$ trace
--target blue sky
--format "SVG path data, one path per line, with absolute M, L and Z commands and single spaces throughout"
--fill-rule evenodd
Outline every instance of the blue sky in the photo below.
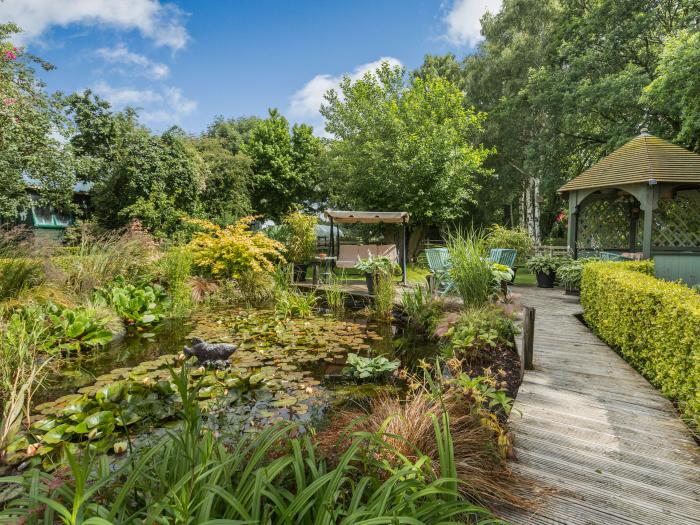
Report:
M 128 104 L 139 107 L 143 122 L 158 131 L 176 123 L 193 134 L 205 129 L 214 116 L 265 115 L 268 107 L 278 107 L 291 121 L 311 123 L 320 135 L 323 124 L 317 110 L 325 90 L 336 85 L 342 74 L 359 75 L 385 58 L 411 69 L 419 66 L 425 54 L 450 52 L 462 56 L 479 42 L 479 18 L 486 9 L 499 10 L 499 0 L 296 0 L 182 0 L 169 2 L 157 0 L 0 0 L 0 22 L 14 21 L 25 30 L 17 42 L 56 66 L 56 70 L 42 75 L 50 90 L 74 91 L 91 88 L 120 108 Z

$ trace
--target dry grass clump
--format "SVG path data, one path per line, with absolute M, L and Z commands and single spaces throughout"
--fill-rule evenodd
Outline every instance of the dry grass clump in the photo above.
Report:
M 440 467 L 439 446 L 435 439 L 434 418 L 441 419 L 444 409 L 449 412 L 457 476 L 461 481 L 459 490 L 465 498 L 475 503 L 493 509 L 502 504 L 527 508 L 533 503 L 523 496 L 525 492 L 525 482 L 509 470 L 506 461 L 510 446 L 503 447 L 503 433 L 494 427 L 494 420 L 490 418 L 486 422 L 463 398 L 455 396 L 440 400 L 423 390 L 409 394 L 405 400 L 395 396 L 381 396 L 372 401 L 368 409 L 363 411 L 346 411 L 334 416 L 330 426 L 318 433 L 317 440 L 320 450 L 332 461 L 351 441 L 352 434 L 356 432 L 368 432 L 381 435 L 393 451 L 415 461 L 421 453 L 431 458 L 434 469 L 438 472 Z M 398 464 L 398 456 L 386 460 Z

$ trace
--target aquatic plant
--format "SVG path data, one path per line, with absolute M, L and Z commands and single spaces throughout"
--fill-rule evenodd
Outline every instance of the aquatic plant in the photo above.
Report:
M 98 289 L 95 297 L 97 304 L 107 304 L 113 307 L 117 313 L 125 322 L 127 326 L 139 330 L 158 322 L 165 316 L 170 300 L 161 286 L 157 284 L 143 284 L 136 285 L 128 283 L 125 279 L 118 277 L 110 285 Z
M 182 317 L 188 312 L 192 305 L 193 301 L 193 290 L 190 285 L 190 281 L 193 264 L 192 256 L 187 250 L 182 247 L 173 247 L 166 251 L 159 261 L 159 266 L 164 280 L 166 284 L 171 301 L 169 315 L 177 317 Z
M 363 357 L 350 352 L 347 356 L 346 366 L 343 370 L 343 373 L 355 379 L 375 379 L 387 373 L 398 369 L 401 363 L 397 360 L 389 360 L 385 357 L 381 356 L 371 357 Z
M 391 319 L 394 304 L 395 292 L 395 285 L 391 273 L 381 272 L 373 274 L 374 286 L 373 309 L 375 318 L 382 321 L 387 321 Z
M 299 427 L 292 425 L 275 426 L 240 441 L 232 448 L 225 447 L 217 436 L 203 428 L 196 390 L 181 374 L 172 378 L 182 400 L 183 427 L 177 432 L 170 432 L 154 445 L 130 455 L 113 470 L 104 456 L 96 460 L 90 452 L 79 458 L 67 451 L 66 459 L 71 475 L 64 479 L 34 470 L 22 475 L 0 480 L 17 486 L 23 491 L 0 512 L 0 519 L 29 523 L 52 522 L 61 519 L 69 523 L 215 523 L 273 523 L 301 525 L 344 523 L 404 523 L 421 524 L 462 522 L 493 523 L 486 509 L 462 500 L 457 490 L 458 480 L 450 475 L 458 472 L 451 437 L 450 415 L 443 412 L 434 421 L 431 448 L 439 444 L 440 458 L 432 460 L 416 448 L 406 455 L 380 432 L 358 432 L 351 437 L 347 447 L 332 467 L 319 454 L 309 436 L 295 437 Z
M 345 305 L 348 295 L 343 288 L 343 284 L 345 280 L 345 275 L 344 271 L 341 271 L 341 275 L 337 275 L 332 272 L 328 275 L 328 281 L 324 290 L 327 304 L 329 309 L 335 314 L 341 316 L 345 310 Z
M 308 318 L 313 314 L 318 298 L 313 292 L 308 293 L 292 290 L 288 290 L 277 294 L 275 301 L 275 310 L 277 314 L 284 318 L 293 317 Z
M 408 324 L 418 328 L 429 335 L 433 334 L 442 315 L 444 306 L 443 301 L 439 298 L 433 297 L 426 286 L 418 286 L 412 289 L 405 290 L 402 296 L 402 311 L 407 317 Z

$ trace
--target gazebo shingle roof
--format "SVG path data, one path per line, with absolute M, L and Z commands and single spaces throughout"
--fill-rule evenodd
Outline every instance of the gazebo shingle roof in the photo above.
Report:
M 661 182 L 700 183 L 700 155 L 647 133 L 643 133 L 628 142 L 560 188 L 559 192 L 592 188 L 616 186 L 639 183 L 645 183 L 651 179 Z

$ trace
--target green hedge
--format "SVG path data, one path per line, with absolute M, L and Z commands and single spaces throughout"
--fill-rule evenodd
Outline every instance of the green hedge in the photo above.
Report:
M 680 411 L 692 427 L 700 430 L 700 294 L 681 284 L 660 280 L 653 277 L 653 266 L 646 262 L 615 263 L 611 262 L 593 262 L 584 266 L 581 287 L 581 301 L 586 322 L 606 343 L 619 350 L 626 360 L 668 397 L 677 401 Z

